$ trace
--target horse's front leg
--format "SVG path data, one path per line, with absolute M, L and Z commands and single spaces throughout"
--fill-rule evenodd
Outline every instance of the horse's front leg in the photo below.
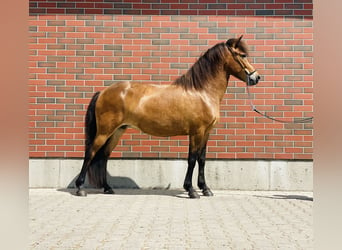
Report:
M 213 196 L 213 194 L 212 192 L 206 184 L 205 177 L 205 173 L 204 168 L 205 168 L 206 150 L 206 144 L 200 151 L 200 153 L 198 159 L 197 159 L 199 167 L 198 178 L 198 187 L 201 189 L 204 196 Z
M 193 187 L 192 184 L 192 180 L 193 172 L 196 162 L 197 156 L 198 158 L 198 153 L 197 151 L 193 152 L 191 150 L 191 145 L 190 147 L 188 157 L 188 166 L 186 175 L 183 186 L 186 191 L 187 191 L 190 198 L 200 198 L 199 194 L 196 191 Z

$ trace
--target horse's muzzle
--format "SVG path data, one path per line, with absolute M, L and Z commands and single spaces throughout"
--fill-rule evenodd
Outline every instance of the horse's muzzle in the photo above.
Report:
M 260 75 L 256 72 L 258 71 L 254 71 L 252 74 L 248 74 L 247 79 L 247 84 L 250 86 L 256 85 L 259 81 L 260 79 Z

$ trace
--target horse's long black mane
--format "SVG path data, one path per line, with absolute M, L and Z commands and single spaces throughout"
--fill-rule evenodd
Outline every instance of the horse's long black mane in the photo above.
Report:
M 186 73 L 174 81 L 174 85 L 181 86 L 186 89 L 194 89 L 199 90 L 203 89 L 210 79 L 214 78 L 220 70 L 219 64 L 222 64 L 228 50 L 225 46 L 234 47 L 238 39 L 232 38 L 234 39 L 230 39 L 225 43 L 219 43 L 214 46 L 206 51 L 193 65 Z M 246 44 L 241 40 L 238 45 L 238 49 L 243 52 L 248 53 Z

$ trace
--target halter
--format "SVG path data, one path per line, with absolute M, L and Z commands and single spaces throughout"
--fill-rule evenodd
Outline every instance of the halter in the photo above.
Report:
M 249 72 L 249 69 L 248 71 L 247 67 L 244 66 L 239 59 L 236 58 L 238 57 L 236 57 L 234 52 L 232 51 L 231 47 L 227 46 L 231 54 L 236 62 L 238 62 L 238 63 L 245 72 L 247 74 L 248 78 L 247 84 L 248 82 L 249 84 L 249 76 L 250 76 L 256 72 L 256 70 L 252 71 L 254 72 Z
M 229 50 L 235 61 L 239 63 L 242 69 L 246 72 L 247 78 L 246 82 L 247 84 L 247 91 L 250 104 L 252 111 L 254 111 L 259 114 L 271 120 L 282 123 L 308 123 L 312 121 L 313 119 L 313 117 L 304 118 L 298 119 L 296 119 L 292 121 L 287 121 L 274 118 L 269 116 L 265 113 L 260 112 L 255 106 L 252 99 L 249 88 L 250 78 L 250 76 L 256 72 L 256 70 L 252 71 L 254 72 L 249 72 L 249 70 L 243 65 L 239 59 L 237 59 L 234 53 L 231 48 L 232 47 L 227 46 Z

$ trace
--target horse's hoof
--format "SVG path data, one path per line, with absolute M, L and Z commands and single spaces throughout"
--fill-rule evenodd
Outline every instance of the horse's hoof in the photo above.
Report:
M 84 197 L 88 195 L 87 194 L 86 191 L 82 189 L 78 189 L 76 193 L 77 197 L 78 196 Z
M 104 190 L 104 194 L 114 194 L 113 188 L 112 190 L 111 188 L 109 189 Z
M 206 189 L 202 191 L 203 195 L 206 196 L 213 196 L 213 194 L 211 190 L 210 189 Z
M 188 192 L 189 198 L 194 199 L 199 199 L 200 197 L 198 193 L 194 190 L 192 191 L 190 191 Z

